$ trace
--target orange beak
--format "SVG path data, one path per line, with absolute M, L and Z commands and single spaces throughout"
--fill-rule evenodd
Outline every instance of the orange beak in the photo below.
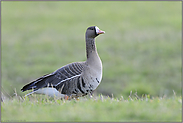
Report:
M 101 34 L 105 33 L 105 31 L 99 30 L 97 34 Z

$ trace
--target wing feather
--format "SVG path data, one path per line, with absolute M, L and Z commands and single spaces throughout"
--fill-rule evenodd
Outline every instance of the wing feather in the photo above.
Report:
M 83 68 L 84 62 L 74 62 L 76 63 L 72 63 L 64 66 L 50 74 L 47 74 L 35 80 L 24 86 L 21 90 L 24 91 L 34 89 L 34 90 L 38 90 L 39 88 L 48 87 L 48 86 L 51 87 L 55 87 L 64 82 L 70 82 L 70 80 L 81 75 Z

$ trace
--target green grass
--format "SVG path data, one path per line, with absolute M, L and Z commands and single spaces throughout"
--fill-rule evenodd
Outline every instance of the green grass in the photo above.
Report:
M 182 90 L 181 87 L 181 72 L 182 68 L 181 61 L 181 44 L 182 7 L 181 1 L 145 1 L 135 1 L 107 1 L 103 2 L 91 1 L 68 1 L 41 2 L 3 1 L 1 3 L 1 56 L 1 79 L 2 93 L 12 99 L 2 104 L 2 120 L 7 121 L 9 119 L 13 120 L 42 121 L 47 117 L 46 121 L 53 121 L 52 116 L 56 118 L 56 121 L 66 121 L 70 120 L 87 121 L 154 121 L 154 119 L 158 121 L 179 121 L 181 118 L 180 113 L 181 105 L 179 102 Z M 21 101 L 14 99 L 14 89 L 19 96 L 26 95 L 19 90 L 27 83 L 45 74 L 50 73 L 68 63 L 86 60 L 84 35 L 87 27 L 92 25 L 96 25 L 107 33 L 96 38 L 98 52 L 103 64 L 103 77 L 100 85 L 95 92 L 95 96 L 101 94 L 107 96 L 113 95 L 114 99 L 98 100 L 84 100 L 77 102 L 73 101 L 65 102 L 60 101 L 56 102 L 54 100 L 47 102 L 25 100 Z M 131 91 L 133 95 L 137 92 L 139 98 L 143 95 L 148 95 L 155 98 L 151 101 L 139 100 L 132 101 L 127 99 Z M 179 98 L 172 99 L 173 90 Z M 122 95 L 126 100 L 119 101 Z M 166 96 L 168 98 L 157 98 Z M 36 117 L 37 112 L 40 118 Z M 46 115 L 41 114 L 46 112 Z M 69 115 L 73 116 L 70 119 Z M 20 109 L 19 113 L 16 112 Z
M 178 97 L 174 96 L 170 98 L 154 98 L 152 99 L 148 96 L 144 96 L 144 98 L 134 97 L 132 98 L 130 97 L 126 99 L 122 98 L 108 98 L 100 96 L 93 98 L 81 98 L 79 101 L 75 100 L 68 101 L 62 100 L 57 100 L 38 97 L 34 95 L 30 98 L 23 99 L 15 98 L 15 97 L 9 101 L 6 101 L 0 105 L 2 106 L 1 110 L 2 114 L 1 115 L 1 120 L 5 122 L 46 122 L 87 122 L 87 121 L 94 122 L 134 122 L 181 122 L 182 120 L 181 116 L 182 108 L 181 109 L 182 101 L 182 97 Z

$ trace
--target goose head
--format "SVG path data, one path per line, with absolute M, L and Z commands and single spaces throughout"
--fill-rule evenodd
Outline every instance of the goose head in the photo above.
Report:
M 94 38 L 98 36 L 100 34 L 102 34 L 106 32 L 101 30 L 96 26 L 90 26 L 92 27 L 88 27 L 86 31 L 86 37 L 89 38 Z

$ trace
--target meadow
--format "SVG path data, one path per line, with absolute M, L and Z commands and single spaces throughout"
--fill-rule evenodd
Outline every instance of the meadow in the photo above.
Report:
M 21 98 L 17 96 L 13 98 L 8 101 L 8 100 L 1 104 L 2 108 L 1 109 L 2 114 L 1 115 L 1 121 L 4 122 L 182 122 L 182 114 L 181 116 L 182 109 L 181 107 L 182 103 L 182 98 L 175 95 L 171 98 L 152 98 L 152 100 L 148 94 L 142 98 L 140 98 L 137 96 L 133 98 L 129 96 L 129 98 L 125 99 L 123 97 L 119 98 L 115 98 L 103 97 L 102 95 L 92 98 L 85 97 L 78 100 L 61 100 L 51 99 L 35 95 L 30 98 Z
M 182 68 L 181 49 L 182 45 L 181 40 L 181 26 L 182 24 L 181 1 L 150 1 L 145 2 L 133 1 L 107 1 L 103 2 L 91 1 L 72 1 L 36 2 L 30 1 L 26 2 L 18 1 L 1 1 L 1 92 L 5 95 L 5 99 L 1 106 L 1 120 L 4 121 L 18 121 L 22 120 L 27 121 L 53 121 L 141 121 L 153 121 L 153 119 L 157 121 L 181 121 L 181 96 L 182 92 L 181 83 L 181 74 Z M 104 35 L 100 35 L 96 40 L 97 49 L 103 64 L 103 77 L 100 85 L 95 92 L 95 99 L 82 98 L 78 101 L 73 100 L 64 102 L 59 100 L 45 99 L 38 96 L 32 101 L 23 97 L 27 92 L 23 93 L 19 90 L 27 83 L 41 76 L 52 72 L 68 63 L 86 60 L 85 45 L 85 31 L 90 25 L 95 25 L 106 32 Z M 109 98 L 103 100 L 99 99 L 101 94 Z M 130 98 L 129 100 L 129 95 L 137 95 Z M 29 114 L 20 115 L 25 112 Z M 145 95 L 150 95 L 146 99 Z M 42 111 L 46 114 L 41 115 Z M 56 120 L 52 119 L 55 115 Z M 52 115 L 48 112 L 54 112 Z M 20 110 L 17 114 L 18 108 Z M 40 115 L 35 114 L 36 112 Z M 108 112 L 112 113 L 106 114 Z

